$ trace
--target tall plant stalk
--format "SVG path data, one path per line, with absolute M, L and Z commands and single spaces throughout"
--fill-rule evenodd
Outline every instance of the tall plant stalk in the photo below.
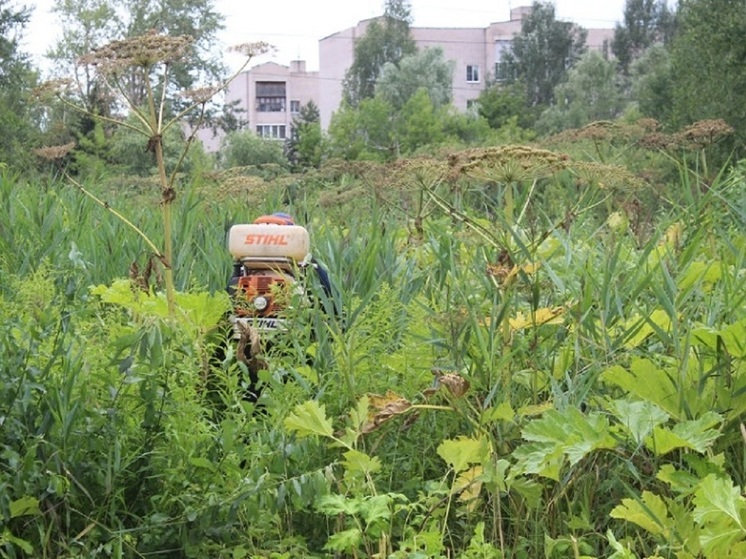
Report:
M 233 75 L 219 85 L 181 93 L 192 100 L 187 107 L 170 117 L 174 92 L 169 92 L 169 71 L 172 65 L 188 55 L 193 41 L 190 36 L 169 36 L 150 33 L 145 35 L 113 42 L 82 57 L 78 63 L 95 68 L 105 85 L 122 103 L 137 121 L 134 125 L 125 120 L 128 115 L 117 117 L 103 116 L 93 112 L 61 88 L 64 82 L 50 84 L 63 104 L 81 113 L 109 124 L 126 127 L 147 139 L 147 151 L 154 154 L 161 194 L 160 201 L 164 245 L 154 253 L 163 267 L 163 276 L 169 311 L 172 315 L 175 308 L 175 289 L 173 261 L 172 205 L 176 197 L 175 184 L 177 173 L 203 121 L 205 107 L 216 94 L 223 90 L 246 67 L 253 57 L 266 52 L 268 46 L 263 43 L 244 44 L 233 48 L 247 57 L 244 63 Z M 169 175 L 164 156 L 164 137 L 169 128 L 182 123 L 186 115 L 199 110 L 199 117 L 184 145 L 179 160 Z M 146 94 L 145 107 L 138 107 L 128 92 L 132 70 L 142 83 Z M 70 145 L 63 151 L 47 148 L 36 151 L 40 155 L 48 154 L 58 159 L 74 146 Z M 143 237 L 143 231 L 116 211 L 112 213 Z M 91 196 L 90 192 L 83 188 L 66 173 L 66 177 L 86 195 Z M 152 248 L 157 245 L 146 237 L 147 244 Z

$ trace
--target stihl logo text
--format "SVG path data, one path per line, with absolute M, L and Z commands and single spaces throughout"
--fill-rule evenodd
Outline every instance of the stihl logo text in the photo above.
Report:
M 273 245 L 282 246 L 289 244 L 285 235 L 252 234 L 247 234 L 245 238 L 244 244 L 249 245 Z

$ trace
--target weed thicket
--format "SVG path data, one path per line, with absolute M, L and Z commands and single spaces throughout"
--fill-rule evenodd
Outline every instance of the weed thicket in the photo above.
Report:
M 151 251 L 144 240 L 65 182 L 31 183 L 5 172 L 1 177 L 0 298 L 0 554 L 9 557 L 497 557 L 734 558 L 746 555 L 746 458 L 743 419 L 746 408 L 746 324 L 744 174 L 741 165 L 715 172 L 692 165 L 673 175 L 673 153 L 661 157 L 657 187 L 624 162 L 626 144 L 590 137 L 603 164 L 525 147 L 463 152 L 444 160 L 421 159 L 384 166 L 335 164 L 300 177 L 260 180 L 235 170 L 230 180 L 185 182 L 173 209 L 174 312 L 169 313 Z M 228 301 L 222 291 L 232 263 L 224 247 L 227 227 L 281 207 L 306 219 L 315 256 L 331 270 L 340 317 L 309 306 L 295 308 L 292 333 L 270 353 L 259 410 L 242 398 L 246 372 L 234 359 L 211 365 L 210 357 Z M 138 220 L 148 237 L 159 240 L 157 204 L 141 191 L 104 191 L 92 183 L 85 188 Z

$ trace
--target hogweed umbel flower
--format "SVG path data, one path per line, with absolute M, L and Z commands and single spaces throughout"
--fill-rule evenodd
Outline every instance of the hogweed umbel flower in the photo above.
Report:
M 83 65 L 95 66 L 100 73 L 107 75 L 117 75 L 130 68 L 150 68 L 158 64 L 171 64 L 184 58 L 190 51 L 194 41 L 192 37 L 184 35 L 178 36 L 169 36 L 152 31 L 143 35 L 111 42 L 79 58 L 78 62 Z

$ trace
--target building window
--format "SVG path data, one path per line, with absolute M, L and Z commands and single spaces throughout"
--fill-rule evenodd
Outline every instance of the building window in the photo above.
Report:
M 286 125 L 256 125 L 256 132 L 257 136 L 264 138 L 271 139 L 286 139 Z
M 495 81 L 503 81 L 508 78 L 507 65 L 505 62 L 495 62 Z
M 508 40 L 497 40 L 495 43 L 495 60 L 496 60 L 494 69 L 496 81 L 503 81 L 509 78 L 508 74 L 507 65 L 505 62 L 506 55 L 511 52 L 512 46 L 512 41 Z
M 255 98 L 256 110 L 259 112 L 286 112 L 286 86 L 285 82 L 256 82 Z
M 300 112 L 300 101 L 298 100 L 291 100 L 290 103 L 290 109 L 291 113 L 296 114 Z
M 478 100 L 476 99 L 467 99 L 466 104 L 467 109 L 470 110 L 476 110 L 478 107 Z
M 285 107 L 286 107 L 284 98 L 267 97 L 256 97 L 256 110 L 259 112 L 285 112 Z
M 475 65 L 467 65 L 466 70 L 466 81 L 470 83 L 478 83 L 480 80 L 479 70 L 479 66 Z

